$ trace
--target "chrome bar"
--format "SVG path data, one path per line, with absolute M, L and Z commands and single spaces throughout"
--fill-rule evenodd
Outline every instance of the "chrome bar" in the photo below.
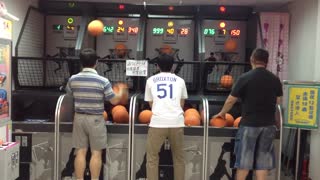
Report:
M 301 129 L 298 128 L 297 131 L 297 143 L 296 147 L 297 145 L 296 149 L 297 147 L 296 152 L 296 157 L 295 172 L 295 180 L 297 180 L 299 179 L 298 176 L 299 161 L 300 159 L 300 149 L 301 133 Z
M 279 117 L 280 123 L 280 128 L 279 126 L 280 134 L 279 145 L 278 164 L 279 162 L 278 166 L 277 179 L 280 180 L 281 176 L 281 163 L 282 149 L 283 133 L 283 118 L 282 109 L 280 105 L 277 105 L 277 108 L 279 112 L 280 118 Z
M 60 131 L 59 127 L 60 123 L 60 119 L 61 105 L 65 96 L 66 95 L 61 95 L 58 100 L 57 103 L 55 113 L 55 124 L 54 147 L 54 168 L 53 166 L 54 174 L 53 173 L 54 178 L 52 179 L 57 180 L 59 180 L 59 162 L 60 150 L 59 152 L 60 144 L 60 134 L 59 130 Z
M 136 103 L 137 97 L 141 94 L 139 93 L 132 97 L 130 101 L 131 103 L 130 105 L 132 109 L 130 109 L 130 111 L 131 115 L 128 117 L 131 117 L 130 124 L 131 122 L 131 127 L 132 129 L 130 131 L 131 137 L 130 146 L 131 144 L 131 149 L 129 153 L 130 154 L 130 158 L 128 162 L 128 167 L 130 168 L 128 172 L 129 176 L 128 175 L 128 180 L 133 180 L 134 178 L 134 171 L 133 173 L 134 167 L 134 158 L 133 160 L 134 154 L 134 137 L 135 133 L 134 129 L 135 125 L 136 109 Z
M 203 103 L 204 105 L 203 110 L 203 114 L 204 120 L 203 118 L 204 133 L 204 137 L 203 148 L 204 152 L 203 161 L 203 172 L 202 170 L 203 176 L 203 180 L 206 180 L 207 178 L 207 174 L 208 154 L 208 122 L 209 114 L 208 109 L 209 111 L 208 99 L 203 96 L 202 97 Z

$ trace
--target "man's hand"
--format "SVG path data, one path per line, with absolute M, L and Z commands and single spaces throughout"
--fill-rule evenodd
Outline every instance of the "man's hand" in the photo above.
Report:
M 221 119 L 226 119 L 225 115 L 227 114 L 225 113 L 223 113 L 219 112 L 219 113 L 211 117 L 214 118 L 212 119 L 219 117 L 223 118 Z

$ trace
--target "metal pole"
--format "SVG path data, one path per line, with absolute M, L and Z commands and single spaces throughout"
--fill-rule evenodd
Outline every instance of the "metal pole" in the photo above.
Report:
M 55 146 L 54 153 L 54 164 L 53 171 L 54 169 L 53 179 L 55 180 L 59 180 L 59 159 L 60 153 L 59 149 L 60 147 L 59 142 L 60 144 L 60 137 L 59 139 L 60 133 L 60 128 L 59 130 L 60 120 L 61 105 L 65 96 L 66 95 L 61 95 L 58 100 L 57 103 L 55 113 L 55 125 L 54 142 L 54 148 Z
M 128 117 L 131 117 L 130 124 L 131 122 L 131 127 L 132 129 L 130 131 L 131 136 L 130 141 L 131 147 L 129 153 L 129 158 L 130 156 L 128 163 L 128 180 L 133 180 L 134 178 L 134 159 L 134 151 L 135 147 L 134 143 L 135 143 L 134 139 L 135 135 L 135 129 L 134 131 L 135 124 L 136 110 L 136 101 L 138 97 L 141 94 L 136 94 L 131 98 L 130 109 L 131 116 Z
M 297 132 L 297 141 L 296 158 L 295 173 L 295 180 L 298 180 L 298 171 L 299 167 L 300 151 L 300 147 L 301 135 L 301 131 L 298 127 Z
M 282 148 L 283 132 L 283 117 L 282 110 L 280 105 L 277 105 L 277 107 L 279 112 L 280 120 L 280 129 L 279 127 L 280 132 L 279 147 L 278 162 L 277 179 L 280 180 L 281 176 L 281 164 Z
M 202 154 L 202 180 L 205 180 L 206 178 L 206 156 L 207 158 L 206 153 L 206 135 L 207 133 L 206 126 L 207 128 L 206 124 L 207 120 L 206 116 L 207 110 L 207 106 L 206 102 L 207 102 L 205 97 L 201 96 L 200 98 L 202 99 L 203 111 L 202 109 L 203 117 L 203 145 L 202 149 L 203 147 Z

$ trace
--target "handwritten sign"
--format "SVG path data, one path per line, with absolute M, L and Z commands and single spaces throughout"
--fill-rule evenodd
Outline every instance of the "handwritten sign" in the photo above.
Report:
M 144 76 L 146 77 L 148 73 L 148 61 L 144 60 L 126 60 L 126 76 Z
M 11 40 L 12 38 L 12 22 L 8 20 L 1 18 L 0 19 L 0 38 L 7 39 Z
M 305 128 L 314 129 L 318 128 L 318 124 L 319 110 L 318 106 L 319 104 L 319 87 L 313 86 L 291 85 L 289 85 L 288 90 L 288 102 L 285 125 L 288 126 L 301 128 Z

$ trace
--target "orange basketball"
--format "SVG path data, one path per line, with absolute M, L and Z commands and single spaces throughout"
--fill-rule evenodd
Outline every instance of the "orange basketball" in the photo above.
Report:
M 225 51 L 228 52 L 235 52 L 237 49 L 237 41 L 234 40 L 234 39 L 230 39 L 226 41 L 225 40 L 224 47 Z
M 221 128 L 226 126 L 227 124 L 226 120 L 222 119 L 224 118 L 216 117 L 218 118 L 213 118 L 210 120 L 210 124 L 211 126 L 220 127 Z
M 234 123 L 234 118 L 231 114 L 227 113 L 226 114 L 225 116 L 226 120 L 226 126 L 228 127 L 232 127 Z
M 166 54 L 170 55 L 173 54 L 173 50 L 171 46 L 167 44 L 166 44 L 162 45 L 162 47 L 160 49 L 161 54 Z
M 239 127 L 239 123 L 240 123 L 242 117 L 241 116 L 237 118 L 236 118 L 233 125 L 235 127 Z
M 3 140 L 1 138 L 0 141 L 0 147 L 3 143 Z
M 101 20 L 94 20 L 89 23 L 87 29 L 88 27 L 88 31 L 90 35 L 95 36 L 101 35 L 103 32 L 104 25 Z
M 184 113 L 184 115 L 185 117 L 189 115 L 196 115 L 200 120 L 201 118 L 200 113 L 198 112 L 199 111 L 194 108 L 191 108 L 187 109 Z
M 140 113 L 138 118 L 140 123 L 146 124 L 150 123 L 150 122 L 152 115 L 152 111 L 148 110 L 144 110 L 141 112 Z
M 120 58 L 124 58 L 127 52 L 127 48 L 125 44 L 121 43 L 118 43 L 115 47 L 115 51 L 116 55 Z
M 187 115 L 189 116 L 185 116 L 185 120 L 184 121 L 186 126 L 199 126 L 201 124 L 200 121 L 200 117 L 198 116 L 194 113 L 192 114 Z
M 120 110 L 127 111 L 125 107 L 121 105 L 117 105 L 113 107 L 111 111 L 112 116 L 116 111 Z
M 233 84 L 233 77 L 230 75 L 223 75 L 220 80 L 220 83 L 222 87 L 227 88 L 231 88 Z
M 113 119 L 113 122 L 116 123 L 128 123 L 129 121 L 129 114 L 127 110 L 119 109 L 115 111 L 114 111 L 112 115 Z
M 104 111 L 103 114 L 104 120 L 107 121 L 108 119 L 108 115 L 106 111 Z
M 123 95 L 121 97 L 119 104 L 122 105 L 126 105 L 128 104 L 128 100 L 129 94 L 127 88 L 128 90 L 128 88 L 127 84 L 123 83 L 118 83 L 114 84 L 112 88 L 113 88 L 114 93 L 117 93 L 115 94 L 119 93 L 120 89 L 124 89 L 125 90 Z

